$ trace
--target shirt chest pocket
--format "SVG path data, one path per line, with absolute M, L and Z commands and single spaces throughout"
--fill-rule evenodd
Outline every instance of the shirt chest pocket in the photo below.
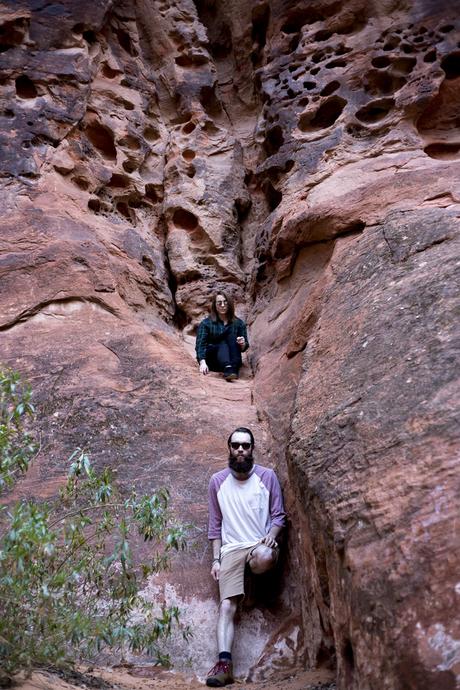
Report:
M 263 506 L 263 498 L 262 493 L 258 492 L 249 497 L 248 506 L 251 511 L 254 511 L 259 512 L 262 510 Z

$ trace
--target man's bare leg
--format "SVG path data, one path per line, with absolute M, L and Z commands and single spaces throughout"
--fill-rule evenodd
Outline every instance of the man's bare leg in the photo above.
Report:
M 220 605 L 217 626 L 217 641 L 219 653 L 224 652 L 231 652 L 234 636 L 234 620 L 237 608 L 238 597 L 230 597 L 232 598 L 223 599 Z
M 276 564 L 278 555 L 276 549 L 267 546 L 263 544 L 260 544 L 249 553 L 248 561 L 247 561 L 252 572 L 257 575 L 265 573 L 272 568 Z

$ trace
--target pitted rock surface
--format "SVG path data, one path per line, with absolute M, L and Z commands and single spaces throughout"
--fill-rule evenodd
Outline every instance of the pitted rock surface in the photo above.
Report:
M 182 606 L 195 634 L 187 650 L 178 638 L 170 643 L 175 662 L 202 677 L 213 660 L 216 593 L 209 576 L 210 554 L 206 539 L 206 484 L 211 473 L 226 463 L 225 441 L 232 428 L 243 423 L 255 428 L 259 461 L 277 468 L 290 514 L 285 555 L 268 599 L 258 608 L 243 612 L 235 652 L 239 677 L 266 681 L 272 674 L 326 666 L 337 670 L 337 688 L 453 690 L 460 674 L 458 622 L 451 613 L 458 607 L 456 524 L 458 435 L 454 324 L 457 295 L 460 156 L 460 40 L 458 2 L 331 0 L 292 1 L 178 0 L 67 1 L 5 0 L 0 2 L 0 204 L 0 361 L 23 372 L 33 385 L 40 418 L 41 452 L 29 476 L 17 486 L 16 495 L 55 496 L 65 474 L 66 459 L 77 445 L 89 448 L 96 465 L 115 467 L 121 480 L 149 489 L 168 484 L 180 517 L 195 524 L 192 547 L 167 576 L 150 581 L 146 591 Z M 215 289 L 227 289 L 236 297 L 238 314 L 249 319 L 251 345 L 240 381 L 228 385 L 216 375 L 200 378 L 193 357 L 193 335 Z

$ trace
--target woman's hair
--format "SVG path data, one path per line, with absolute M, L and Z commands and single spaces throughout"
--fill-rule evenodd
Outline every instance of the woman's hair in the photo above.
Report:
M 218 315 L 216 307 L 216 300 L 219 295 L 221 295 L 226 299 L 227 303 L 227 317 L 229 322 L 233 321 L 235 316 L 234 308 L 234 304 L 233 300 L 225 291 L 220 290 L 214 293 L 212 300 L 210 312 L 210 317 L 212 321 L 216 321 L 218 319 Z

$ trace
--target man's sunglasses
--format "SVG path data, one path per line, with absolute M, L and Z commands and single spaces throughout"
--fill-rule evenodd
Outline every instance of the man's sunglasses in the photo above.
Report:
M 251 447 L 251 443 L 247 442 L 241 443 L 235 442 L 231 442 L 230 444 L 232 449 L 235 450 L 237 450 L 240 446 L 244 449 L 242 450 L 249 450 Z

